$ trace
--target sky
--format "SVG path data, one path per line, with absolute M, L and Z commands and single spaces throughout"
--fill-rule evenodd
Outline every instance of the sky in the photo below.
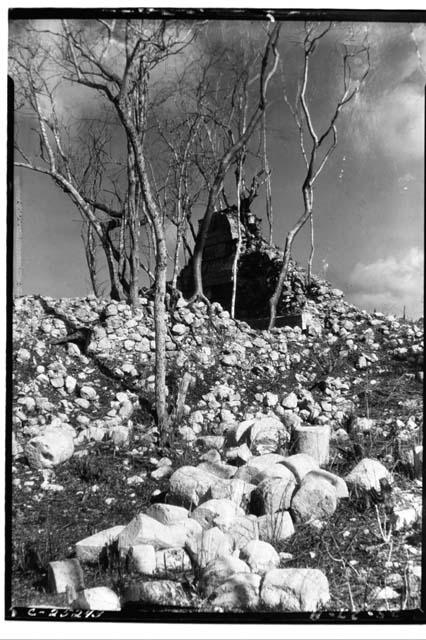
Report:
M 344 291 L 346 298 L 361 308 L 401 315 L 405 306 L 407 316 L 415 319 L 423 315 L 424 131 L 426 65 L 426 25 L 422 23 L 369 23 L 338 23 L 320 44 L 312 61 L 308 98 L 315 126 L 321 130 L 332 112 L 337 89 L 342 81 L 340 41 L 351 42 L 351 32 L 358 37 L 366 32 L 370 44 L 371 68 L 361 91 L 342 114 L 337 123 L 338 145 L 317 182 L 314 195 L 314 213 L 316 244 L 314 271 Z M 80 235 L 81 225 L 78 212 L 66 196 L 54 186 L 49 178 L 26 170 L 17 170 L 21 188 L 24 221 L 23 260 L 23 294 L 39 293 L 54 296 L 82 296 L 91 292 Z M 294 121 L 282 97 L 281 83 L 278 77 L 271 92 L 267 118 L 269 163 L 272 169 L 272 197 L 274 213 L 274 243 L 283 247 L 286 234 L 302 212 L 301 184 L 304 176 L 304 168 Z M 280 41 L 280 52 L 289 99 L 293 95 L 301 71 L 300 23 L 288 22 L 283 25 Z M 307 259 L 309 250 L 309 231 L 306 227 L 295 241 L 294 256 L 303 266 Z M 84 116 L 94 105 L 81 98 L 78 102 L 78 115 Z M 256 199 L 255 212 L 264 218 L 264 197 Z M 30 124 L 17 117 L 17 126 L 25 133 Z M 245 25 L 233 23 L 234 32 L 238 33 Z M 68 92 L 63 92 L 62 101 L 72 100 Z

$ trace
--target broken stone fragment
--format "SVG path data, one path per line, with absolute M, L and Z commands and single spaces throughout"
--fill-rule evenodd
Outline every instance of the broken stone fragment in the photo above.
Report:
M 44 434 L 33 438 L 27 443 L 24 450 L 30 466 L 35 469 L 50 468 L 55 466 L 71 458 L 74 452 L 74 441 L 72 436 L 68 430 L 59 428 L 47 430 Z
M 217 607 L 225 611 L 242 610 L 244 611 L 256 609 L 259 604 L 259 596 L 261 579 L 259 575 L 244 572 L 234 574 L 217 587 L 210 601 L 213 607 Z
M 265 574 L 260 594 L 261 604 L 276 611 L 294 612 L 307 611 L 315 611 L 328 602 L 330 598 L 328 580 L 322 571 L 315 569 L 292 568 L 274 569 Z
M 155 559 L 156 563 L 155 572 L 161 574 L 167 574 L 177 572 L 189 571 L 192 567 L 189 556 L 183 548 L 170 548 L 157 551 L 155 554 Z
M 71 604 L 71 608 L 96 611 L 121 611 L 121 605 L 119 596 L 112 590 L 104 585 L 96 587 L 85 589 L 78 593 L 76 599 Z
M 118 537 L 119 548 L 126 552 L 132 546 L 139 544 L 151 544 L 156 549 L 175 547 L 183 547 L 193 539 L 200 536 L 202 529 L 198 522 L 189 518 L 175 525 L 164 525 L 156 520 L 144 514 L 139 514 L 125 527 Z
M 319 465 L 317 461 L 311 456 L 305 453 L 299 453 L 282 459 L 281 464 L 288 468 L 292 472 L 296 478 L 297 482 L 300 484 L 306 474 L 313 470 L 319 469 Z
M 97 397 L 97 393 L 94 388 L 87 385 L 80 387 L 80 397 L 89 401 L 95 400 Z
M 253 540 L 246 545 L 241 551 L 241 557 L 248 565 L 253 573 L 259 574 L 261 576 L 272 569 L 276 568 L 280 564 L 280 559 L 278 554 L 270 543 L 258 540 Z
M 187 519 L 189 515 L 189 511 L 187 509 L 178 506 L 160 503 L 155 503 L 148 508 L 145 514 L 165 525 L 173 525 Z
M 304 477 L 307 481 L 311 479 L 320 478 L 324 479 L 328 481 L 332 484 L 336 491 L 337 498 L 347 498 L 349 495 L 347 485 L 343 479 L 336 475 L 332 473 L 322 469 L 312 470 Z
M 204 469 L 200 469 L 192 466 L 183 466 L 172 474 L 169 485 L 169 495 L 170 501 L 181 506 L 194 507 L 198 506 L 207 496 L 210 487 L 217 482 L 218 477 L 210 473 Z
M 225 528 L 229 526 L 236 517 L 240 516 L 244 516 L 244 511 L 234 501 L 224 498 L 220 499 L 212 499 L 205 502 L 199 506 L 192 512 L 190 517 L 199 522 L 203 529 L 208 529 L 220 523 Z
M 201 574 L 199 585 L 200 591 L 205 597 L 209 597 L 217 588 L 231 576 L 236 573 L 250 573 L 250 567 L 242 560 L 230 555 L 225 557 L 216 558 L 206 565 Z
M 247 445 L 244 443 L 238 447 L 234 447 L 226 451 L 225 456 L 228 460 L 232 461 L 237 465 L 235 466 L 240 466 L 240 464 L 245 464 L 249 459 L 253 457 L 253 455 Z
M 253 453 L 262 456 L 262 455 L 274 453 L 290 439 L 283 423 L 275 417 L 267 417 L 255 420 L 250 430 L 250 445 Z
M 271 543 L 271 544 L 275 545 L 287 539 L 293 535 L 295 531 L 292 518 L 288 511 L 282 511 L 257 517 L 257 522 L 260 540 Z
M 67 589 L 78 591 L 84 588 L 84 576 L 82 568 L 78 559 L 74 558 L 65 560 L 50 562 L 48 566 L 48 587 L 50 592 L 56 594 L 66 593 Z
M 249 501 L 251 492 L 255 489 L 255 485 L 243 481 L 243 480 L 233 478 L 228 480 L 224 479 L 220 480 L 210 488 L 211 499 L 220 499 L 224 498 L 230 500 L 240 507 L 244 507 Z
M 299 426 L 294 431 L 295 442 L 298 453 L 303 453 L 309 455 L 318 462 L 320 466 L 328 464 L 329 458 L 329 452 L 330 430 L 330 426 L 325 424 L 321 426 L 317 425 L 313 426 Z
M 295 477 L 291 470 L 287 467 L 282 464 L 278 463 L 277 464 L 273 464 L 260 470 L 254 478 L 253 481 L 254 484 L 258 484 L 266 479 L 279 478 L 295 482 Z
M 180 584 L 171 580 L 157 580 L 148 582 L 133 582 L 125 589 L 123 597 L 123 602 L 134 602 L 143 603 L 149 605 L 190 606 L 189 600 Z
M 298 403 L 298 399 L 295 393 L 291 391 L 291 393 L 284 397 L 281 403 L 284 409 L 293 409 L 297 407 Z
M 229 536 L 232 541 L 232 545 L 237 549 L 241 549 L 249 542 L 259 538 L 259 530 L 258 519 L 253 515 L 245 515 L 234 519 L 231 523 L 229 527 L 223 529 Z M 223 527 L 219 525 L 221 529 Z
M 218 462 L 211 462 L 207 461 L 199 464 L 196 468 L 207 472 L 220 478 L 228 479 L 233 477 L 238 469 L 234 466 L 225 464 Z
M 355 489 L 359 489 L 368 491 L 373 488 L 379 492 L 381 491 L 380 480 L 385 479 L 391 481 L 392 477 L 382 463 L 375 459 L 363 458 L 345 478 L 347 484 Z
M 213 528 L 203 531 L 201 536 L 197 538 L 193 538 L 187 545 L 187 550 L 192 556 L 195 563 L 198 567 L 203 568 L 213 560 L 217 558 L 231 555 L 233 548 L 231 535 L 223 533 L 217 526 Z
M 129 548 L 129 555 L 133 569 L 137 572 L 148 575 L 153 575 L 156 571 L 157 563 L 156 558 L 156 554 L 154 546 L 149 544 L 137 544 Z
M 306 523 L 318 519 L 328 518 L 334 513 L 337 507 L 337 495 L 335 486 L 327 479 L 318 477 L 308 474 L 303 480 L 301 485 L 294 495 L 291 504 L 291 511 L 296 522 L 301 522 Z
M 76 543 L 75 548 L 77 558 L 82 562 L 86 563 L 97 562 L 100 554 L 105 546 L 116 540 L 123 529 L 125 528 L 124 525 L 118 525 L 98 532 L 88 537 L 83 539 Z
M 261 481 L 255 490 L 251 493 L 250 508 L 251 512 L 257 515 L 271 514 L 275 512 L 289 509 L 294 491 L 296 487 L 296 481 L 294 475 L 286 468 L 287 475 L 284 477 L 277 477 L 267 478 Z

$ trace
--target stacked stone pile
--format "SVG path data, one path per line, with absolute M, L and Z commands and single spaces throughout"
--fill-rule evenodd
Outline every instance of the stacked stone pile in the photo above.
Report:
M 379 313 L 369 314 L 343 301 L 342 293 L 323 284 L 317 286 L 316 302 L 308 305 L 322 327 L 321 341 L 316 332 L 304 332 L 297 326 L 258 333 L 242 322 L 235 321 L 217 304 L 208 311 L 203 303 L 188 304 L 182 298 L 170 312 L 167 348 L 170 370 L 181 373 L 188 370 L 202 389 L 195 401 L 184 405 L 183 419 L 176 427 L 180 442 L 199 451 L 199 464 L 174 467 L 171 460 L 163 459 L 151 477 L 168 481 L 166 495 L 126 523 L 112 523 L 110 528 L 75 543 L 76 559 L 51 562 L 49 578 L 52 591 L 68 593 L 73 607 L 117 609 L 127 602 L 190 606 L 194 602 L 178 581 L 183 572 L 194 574 L 197 603 L 220 610 L 247 610 L 310 611 L 325 607 L 330 597 L 327 578 L 320 570 L 294 567 L 280 548 L 302 524 L 320 529 L 353 491 L 381 490 L 381 479 L 393 483 L 385 462 L 365 457 L 343 478 L 325 469 L 330 461 L 330 447 L 343 447 L 352 439 L 392 429 L 395 425 L 361 415 L 362 397 L 358 390 L 374 383 L 373 372 L 380 373 L 393 358 L 413 379 L 423 362 L 423 329 Z M 144 434 L 153 427 L 135 420 L 141 394 L 153 392 L 155 343 L 152 300 L 141 298 L 139 308 L 94 298 L 59 300 L 26 297 L 17 301 L 14 317 L 15 371 L 13 421 L 13 455 L 25 456 L 30 467 L 43 473 L 45 485 L 55 491 L 53 469 L 74 455 L 88 455 L 93 442 L 109 441 L 116 447 L 142 446 Z M 104 586 L 85 590 L 83 564 L 96 562 L 106 545 L 113 543 L 141 577 L 131 583 L 120 599 Z M 51 344 L 67 335 L 70 326 L 90 329 L 90 340 L 84 353 L 76 343 Z M 420 431 L 420 414 L 415 407 L 409 421 L 396 426 L 408 443 Z M 394 516 L 400 527 L 419 518 L 420 508 L 409 514 L 403 500 Z M 421 466 L 422 446 L 413 452 L 413 465 Z M 117 392 L 116 381 L 124 383 Z

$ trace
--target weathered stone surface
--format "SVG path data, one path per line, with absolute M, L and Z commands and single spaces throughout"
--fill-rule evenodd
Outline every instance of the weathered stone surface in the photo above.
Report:
M 255 574 L 243 572 L 232 575 L 215 590 L 211 603 L 213 607 L 217 607 L 225 611 L 243 610 L 243 611 L 255 609 L 259 606 L 259 597 L 261 577 Z
M 42 435 L 32 438 L 26 445 L 24 450 L 30 466 L 35 469 L 51 468 L 69 459 L 74 454 L 74 443 L 73 438 L 67 430 L 59 428 L 48 430 Z
M 280 557 L 271 544 L 265 541 L 253 540 L 246 545 L 241 551 L 241 557 L 248 565 L 253 573 L 260 575 L 262 575 L 278 566 L 280 562 Z
M 201 526 L 194 520 L 189 518 L 175 525 L 165 525 L 154 519 L 144 514 L 139 514 L 127 525 L 119 535 L 118 542 L 120 549 L 127 550 L 132 546 L 140 544 L 149 544 L 153 545 L 155 549 L 160 549 L 174 547 L 184 547 L 191 539 L 196 538 L 201 535 Z
M 314 520 L 319 520 L 330 517 L 335 511 L 337 507 L 337 495 L 335 487 L 326 479 L 307 475 L 304 478 L 300 487 L 296 492 L 291 503 L 291 511 L 296 522 L 308 522 Z
M 78 559 L 73 558 L 65 560 L 50 562 L 48 566 L 48 585 L 49 591 L 55 594 L 65 593 L 69 589 L 77 591 L 84 589 L 84 576 L 82 568 Z
M 327 577 L 320 570 L 314 569 L 287 568 L 285 569 L 273 569 L 266 574 L 262 584 L 261 593 L 261 604 L 275 611 L 293 612 L 306 611 L 315 611 L 328 602 L 330 597 Z
M 210 473 L 205 470 L 190 466 L 184 466 L 174 472 L 170 479 L 169 488 L 169 494 L 170 500 L 183 506 L 196 507 L 206 499 L 209 490 L 217 481 L 217 476 Z
M 249 542 L 259 538 L 259 530 L 258 519 L 253 515 L 246 515 L 244 516 L 238 517 L 233 520 L 229 527 L 223 529 L 229 536 L 232 541 L 233 546 L 237 549 L 241 549 Z
M 310 426 L 301 425 L 295 429 L 294 434 L 298 453 L 303 453 L 309 455 L 317 461 L 320 466 L 328 464 L 329 458 L 330 425 L 318 425 Z
M 199 586 L 201 593 L 206 597 L 210 596 L 216 589 L 232 575 L 236 573 L 250 573 L 250 568 L 244 561 L 233 556 L 226 556 L 224 557 L 216 558 L 206 565 L 201 574 Z
M 298 483 L 301 483 L 305 475 L 311 471 L 317 469 L 319 469 L 319 465 L 317 461 L 309 455 L 304 453 L 298 453 L 285 458 L 280 462 L 285 466 L 294 474 Z
M 112 590 L 105 586 L 98 586 L 80 591 L 77 596 L 71 604 L 71 608 L 95 611 L 120 611 L 121 609 L 120 597 Z
M 189 601 L 182 587 L 179 583 L 169 580 L 157 580 L 148 582 L 133 582 L 125 589 L 123 597 L 123 602 L 137 602 L 148 605 L 189 606 Z
M 133 568 L 136 572 L 151 575 L 155 573 L 157 564 L 156 559 L 156 554 L 154 546 L 149 544 L 138 544 L 130 547 L 129 554 Z
M 268 454 L 252 457 L 245 465 L 240 467 L 234 477 L 234 478 L 243 480 L 250 483 L 257 474 L 262 470 L 269 467 L 274 464 L 279 463 L 285 460 L 285 457 L 279 454 L 273 453 L 268 453 Z
M 220 463 L 206 461 L 199 464 L 196 468 L 203 471 L 207 471 L 208 473 L 216 476 L 223 479 L 228 479 L 232 478 L 235 474 L 238 469 L 234 466 Z
M 281 403 L 282 406 L 286 409 L 292 409 L 296 408 L 298 403 L 298 399 L 295 393 L 291 391 L 291 393 L 284 397 Z
M 188 555 L 184 549 L 180 548 L 171 548 L 160 550 L 155 553 L 156 565 L 155 572 L 161 574 L 166 574 L 191 570 L 192 566 Z
M 309 472 L 304 478 L 306 481 L 317 478 L 320 479 L 324 479 L 330 482 L 336 490 L 337 499 L 346 498 L 349 496 L 347 485 L 343 479 L 336 475 L 332 473 L 322 469 L 317 469 Z
M 264 515 L 257 518 L 257 522 L 259 531 L 259 536 L 260 540 L 268 542 L 274 545 L 291 537 L 295 532 L 292 518 L 288 510 L 271 514 Z
M 93 562 L 97 562 L 100 554 L 105 545 L 109 544 L 113 541 L 116 540 L 121 532 L 126 527 L 123 525 L 118 525 L 98 532 L 76 543 L 75 548 L 77 558 L 82 562 L 90 563 Z
M 293 474 L 287 469 L 287 477 L 278 477 L 267 478 L 261 481 L 251 495 L 250 507 L 250 511 L 256 515 L 271 514 L 275 512 L 289 509 L 291 504 L 292 497 L 296 487 L 296 482 Z
M 253 455 L 250 450 L 246 443 L 244 443 L 238 447 L 233 447 L 227 450 L 225 456 L 228 460 L 233 461 L 238 465 L 239 463 L 245 464 L 249 459 L 253 457 Z
M 391 480 L 391 475 L 387 470 L 382 463 L 375 459 L 363 458 L 345 478 L 347 484 L 351 487 L 362 489 L 367 491 L 373 488 L 377 491 L 381 491 L 380 482 L 381 479 Z
M 284 480 L 291 481 L 295 484 L 296 480 L 294 474 L 285 466 L 283 464 L 277 463 L 261 469 L 253 479 L 253 483 L 256 485 L 260 483 L 265 479 L 280 478 Z
M 230 500 L 240 507 L 244 507 L 247 503 L 249 501 L 251 492 L 255 489 L 255 485 L 251 484 L 239 479 L 234 478 L 227 480 L 221 480 L 211 487 L 210 492 L 212 499 L 219 499 L 224 498 Z
M 200 568 L 204 567 L 214 559 L 231 555 L 233 548 L 232 538 L 223 532 L 218 527 L 214 527 L 208 530 L 205 530 L 199 538 L 191 540 L 187 547 L 192 555 L 196 563 Z
M 225 527 L 229 526 L 236 516 L 244 516 L 244 512 L 234 501 L 223 498 L 221 499 L 213 499 L 209 500 L 198 507 L 192 512 L 190 517 L 199 522 L 203 529 L 208 529 L 220 524 Z
M 277 418 L 271 417 L 266 417 L 255 420 L 250 430 L 250 434 L 251 450 L 258 455 L 264 455 L 270 453 L 275 453 L 281 445 L 285 444 L 288 441 L 289 437 L 285 427 Z
M 165 525 L 171 525 L 179 523 L 188 518 L 189 514 L 188 510 L 182 507 L 161 503 L 152 504 L 147 510 L 145 514 Z

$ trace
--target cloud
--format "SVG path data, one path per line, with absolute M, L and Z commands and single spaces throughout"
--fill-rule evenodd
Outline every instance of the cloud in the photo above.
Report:
M 423 252 L 417 247 L 412 247 L 406 254 L 400 257 L 391 256 L 377 259 L 374 263 L 367 263 L 357 262 L 349 278 L 349 283 L 352 301 L 359 306 L 365 308 L 374 308 L 389 312 L 401 312 L 404 305 L 412 316 L 422 315 L 423 280 L 424 258 Z

